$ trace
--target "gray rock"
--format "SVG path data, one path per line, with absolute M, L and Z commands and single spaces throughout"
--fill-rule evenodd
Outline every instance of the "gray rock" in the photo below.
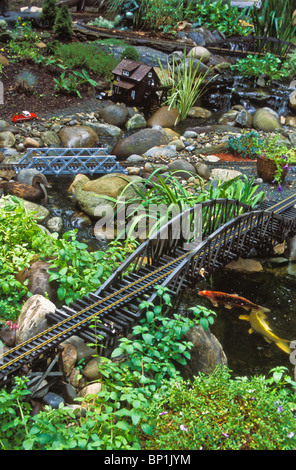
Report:
M 110 104 L 100 110 L 99 115 L 100 113 L 100 118 L 104 120 L 105 122 L 118 127 L 121 127 L 125 125 L 129 117 L 129 112 L 127 108 L 123 105 Z
M 64 400 L 61 396 L 57 394 L 52 392 L 48 392 L 45 396 L 44 394 L 43 400 L 44 404 L 50 406 L 54 409 L 57 409 L 61 406 L 59 405 L 64 405 L 65 401 Z
M 193 343 L 193 347 L 190 351 L 191 357 L 186 366 L 182 367 L 182 377 L 185 379 L 191 379 L 195 376 L 197 376 L 199 372 L 209 374 L 213 372 L 218 365 L 227 365 L 227 359 L 222 347 L 218 340 L 209 330 L 205 331 L 201 325 L 190 329 L 184 337 L 186 341 L 189 341 Z
M 48 228 L 51 232 L 55 232 L 59 233 L 61 230 L 63 226 L 63 222 L 62 218 L 57 216 L 58 217 L 53 217 L 48 220 L 46 224 Z
M 208 180 L 210 176 L 210 171 L 208 167 L 205 163 L 201 162 L 197 163 L 196 162 L 195 167 L 196 171 L 199 176 L 206 180 Z
M 41 139 L 44 145 L 47 146 L 59 147 L 61 145 L 61 141 L 57 133 L 49 130 L 44 132 L 41 135 Z
M 278 118 L 272 111 L 265 108 L 260 108 L 258 109 L 257 109 L 253 117 L 253 125 L 255 129 L 260 130 L 267 132 L 272 132 L 282 127 L 282 126 Z
M 174 176 L 178 176 L 187 179 L 196 174 L 196 171 L 193 165 L 185 160 L 178 159 L 168 164 L 168 169 L 172 172 Z
M 0 147 L 4 148 L 6 147 L 10 148 L 13 147 L 16 141 L 15 137 L 13 133 L 9 131 L 3 131 L 1 132 L 0 133 Z
M 46 314 L 50 312 L 55 312 L 56 307 L 53 303 L 41 295 L 35 294 L 26 301 L 22 308 L 18 321 L 18 327 L 16 337 L 16 343 L 19 344 L 33 337 L 48 328 L 48 324 L 46 318 Z
M 144 162 L 145 160 L 142 156 L 135 154 L 130 155 L 127 159 L 127 162 L 132 163 Z
M 97 142 L 98 140 L 98 136 L 96 132 L 91 127 L 87 126 L 75 126 L 71 127 L 65 126 L 59 131 L 59 136 L 62 141 L 63 147 L 74 148 L 84 148 L 82 147 L 91 148 L 96 147 Z
M 146 122 L 145 118 L 141 114 L 137 113 L 128 120 L 126 124 L 126 129 L 128 130 L 132 130 L 136 129 L 145 128 L 147 123 Z
M 83 124 L 88 127 L 92 129 L 96 132 L 97 136 L 104 137 L 108 137 L 119 138 L 122 136 L 123 132 L 120 127 L 111 124 L 107 124 L 99 122 L 95 122 L 85 121 Z
M 148 150 L 153 147 L 158 146 L 165 145 L 168 143 L 168 139 L 166 135 L 161 131 L 154 129 L 143 129 L 119 141 L 113 148 L 111 153 L 118 157 L 119 159 L 124 160 L 131 155 L 136 153 L 142 155 Z

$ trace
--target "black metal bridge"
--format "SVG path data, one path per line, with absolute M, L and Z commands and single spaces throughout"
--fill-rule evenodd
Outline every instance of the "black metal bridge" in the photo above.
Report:
M 145 299 L 155 303 L 159 300 L 155 290 L 156 285 L 167 287 L 170 296 L 177 296 L 182 289 L 196 283 L 201 275 L 201 270 L 205 269 L 209 274 L 223 267 L 240 256 L 247 256 L 253 248 L 262 256 L 272 253 L 274 246 L 296 235 L 296 211 L 294 207 L 296 195 L 293 196 L 277 204 L 267 203 L 258 210 L 253 210 L 248 206 L 235 200 L 220 199 L 207 201 L 186 210 L 176 216 L 138 247 L 98 290 L 67 306 L 66 305 L 47 316 L 49 326 L 46 330 L 30 339 L 12 348 L 0 356 L 0 387 L 8 384 L 15 375 L 22 373 L 46 358 L 54 356 L 61 343 L 73 335 L 77 335 L 86 341 L 97 345 L 99 354 L 109 356 L 120 338 L 126 336 L 140 319 L 143 313 L 139 308 L 139 304 Z M 196 234 L 203 236 L 196 244 Z M 180 229 L 185 226 L 186 230 Z

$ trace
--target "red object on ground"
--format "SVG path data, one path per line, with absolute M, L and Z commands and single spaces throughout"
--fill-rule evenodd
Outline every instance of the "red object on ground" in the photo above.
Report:
M 28 120 L 38 119 L 37 115 L 35 113 L 31 113 L 27 111 L 23 111 L 22 113 L 17 115 L 13 115 L 12 120 L 13 122 L 17 122 L 21 121 Z

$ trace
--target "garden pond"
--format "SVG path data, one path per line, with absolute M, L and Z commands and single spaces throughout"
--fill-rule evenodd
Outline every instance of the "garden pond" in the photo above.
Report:
M 250 376 L 256 374 L 267 374 L 273 367 L 284 366 L 291 369 L 290 355 L 284 352 L 273 343 L 269 343 L 258 333 L 249 334 L 250 325 L 248 321 L 239 319 L 239 315 L 249 315 L 246 311 L 241 308 L 226 309 L 222 306 L 214 307 L 209 300 L 202 298 L 197 294 L 201 290 L 210 290 L 224 292 L 230 294 L 236 294 L 270 310 L 267 314 L 267 321 L 275 335 L 287 340 L 292 341 L 296 339 L 296 263 L 283 260 L 282 264 L 273 264 L 272 259 L 260 260 L 263 267 L 263 272 L 246 273 L 228 270 L 226 269 L 218 272 L 199 283 L 192 289 L 186 289 L 180 298 L 178 304 L 178 312 L 184 314 L 191 308 L 198 304 L 206 307 L 215 312 L 214 323 L 210 330 L 220 342 L 227 357 L 229 368 L 236 375 L 243 375 Z

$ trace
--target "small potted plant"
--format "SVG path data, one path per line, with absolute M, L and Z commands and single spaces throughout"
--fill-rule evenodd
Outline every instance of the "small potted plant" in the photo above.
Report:
M 289 164 L 296 163 L 295 154 L 296 149 L 287 147 L 284 143 L 280 142 L 281 136 L 277 135 L 271 137 L 267 137 L 263 142 L 262 147 L 257 152 L 257 170 L 258 176 L 262 178 L 264 182 L 271 183 L 278 183 L 278 191 L 282 191 L 282 187 L 281 185 L 290 169 Z

